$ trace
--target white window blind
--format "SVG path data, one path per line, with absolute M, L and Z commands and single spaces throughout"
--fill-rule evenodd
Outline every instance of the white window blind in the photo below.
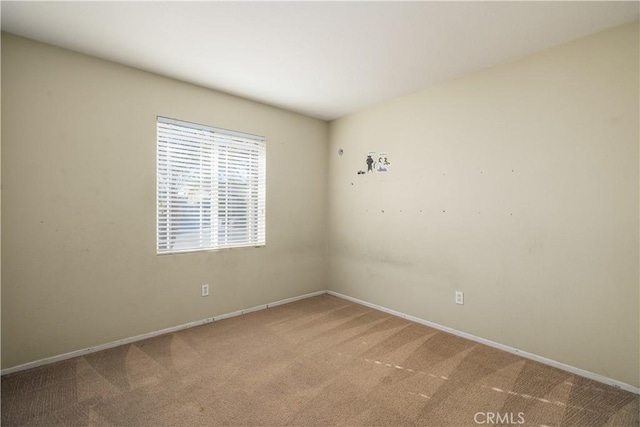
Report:
M 250 246 L 265 246 L 266 147 L 263 137 L 165 118 L 157 117 L 157 253 L 162 254 Z

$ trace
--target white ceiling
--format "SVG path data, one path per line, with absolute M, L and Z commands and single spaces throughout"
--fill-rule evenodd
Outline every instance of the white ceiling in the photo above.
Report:
M 1 30 L 73 50 L 324 119 L 334 119 L 378 103 L 497 64 L 507 62 L 558 44 L 639 19 L 640 2 L 247 2 L 1 2 Z

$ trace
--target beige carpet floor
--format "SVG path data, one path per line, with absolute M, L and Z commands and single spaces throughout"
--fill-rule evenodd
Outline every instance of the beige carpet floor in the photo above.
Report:
M 629 426 L 638 425 L 639 396 L 334 297 L 324 295 L 103 351 L 3 377 L 1 384 L 1 425 L 58 425 L 187 426 L 212 425 L 261 426 L 291 425 L 304 426 L 360 425 L 411 426 L 533 425 L 538 426 Z

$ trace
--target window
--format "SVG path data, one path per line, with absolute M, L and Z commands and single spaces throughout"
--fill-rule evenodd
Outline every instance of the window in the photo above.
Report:
M 215 128 L 166 118 L 157 117 L 157 254 L 188 252 L 227 248 L 265 245 L 265 204 L 266 154 L 265 141 L 263 137 Z

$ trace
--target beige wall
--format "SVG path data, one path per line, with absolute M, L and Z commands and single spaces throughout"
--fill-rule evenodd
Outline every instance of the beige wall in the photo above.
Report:
M 310 292 L 325 289 L 326 251 L 325 239 L 328 123 L 10 35 L 2 36 L 2 369 L 23 363 Z M 241 249 L 168 256 L 155 255 L 156 116 L 160 115 L 266 136 L 267 140 L 267 247 L 259 249 Z M 199 297 L 200 285 L 210 283 L 210 297 Z
M 544 52 L 400 98 L 331 123 L 329 165 L 330 289 L 639 387 L 639 187 L 638 27 L 637 23 L 585 38 Z M 390 173 L 359 176 L 355 172 L 366 168 L 365 159 L 368 150 L 389 152 L 391 164 Z M 455 290 L 465 291 L 465 306 L 454 304 Z M 335 153 L 339 148 L 345 149 L 342 158 Z

